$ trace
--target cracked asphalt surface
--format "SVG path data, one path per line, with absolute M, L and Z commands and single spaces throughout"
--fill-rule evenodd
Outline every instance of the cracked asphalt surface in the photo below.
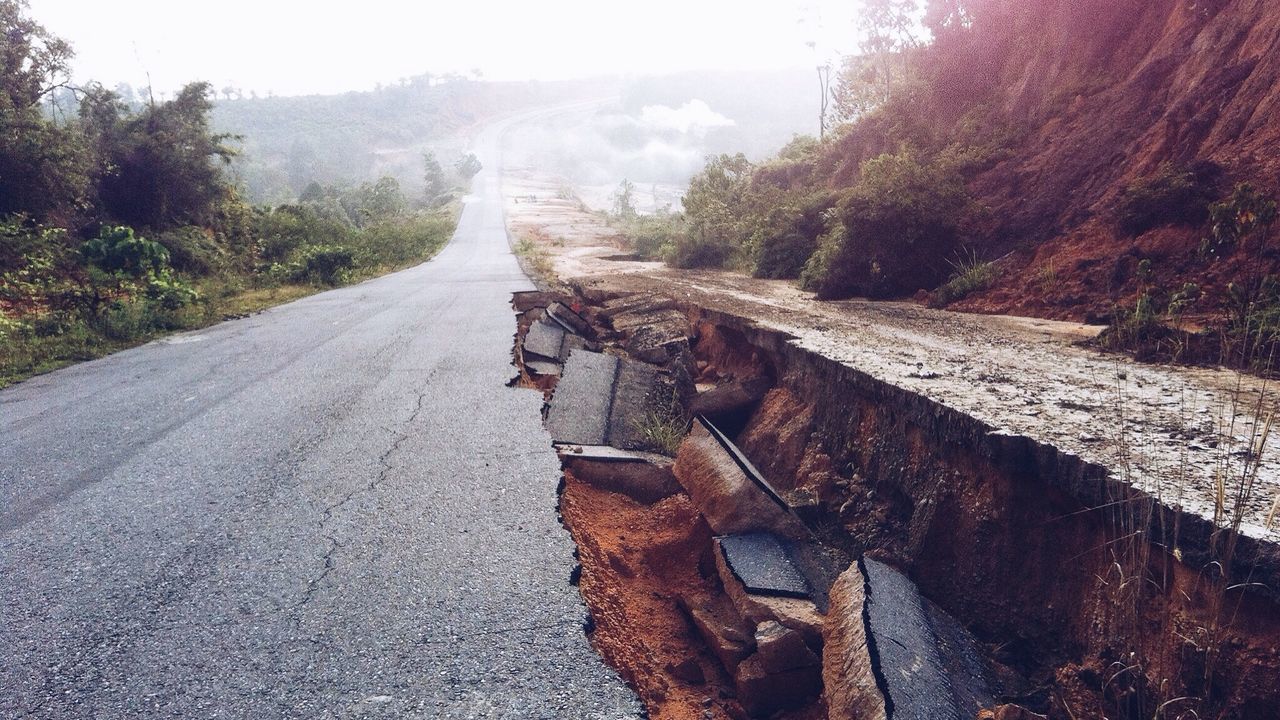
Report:
M 508 250 L 498 185 L 499 139 L 515 118 L 487 128 L 476 145 L 484 164 L 453 242 L 429 264 L 46 375 L 0 393 L 0 718 L 369 718 L 396 717 L 623 718 L 641 715 L 637 699 L 593 651 L 582 630 L 587 611 L 568 580 L 574 547 L 555 515 L 559 465 L 540 422 L 541 394 L 508 388 L 514 322 L 509 294 L 533 288 Z

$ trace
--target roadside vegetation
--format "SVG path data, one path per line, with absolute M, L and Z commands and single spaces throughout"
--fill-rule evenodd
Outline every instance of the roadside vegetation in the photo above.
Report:
M 929 47 L 913 34 L 915 3 L 868 2 L 862 28 L 867 37 L 862 53 L 838 72 L 831 108 L 822 120 L 833 129 L 822 138 L 798 136 L 767 161 L 753 162 L 741 154 L 713 155 L 689 184 L 682 212 L 630 218 L 616 208 L 613 217 L 640 257 L 663 260 L 679 268 L 733 268 L 761 278 L 794 279 L 826 300 L 855 296 L 885 298 L 906 296 L 953 281 L 957 261 L 972 247 L 973 225 L 983 214 L 966 186 L 975 173 L 1000 159 L 1004 130 L 980 127 L 975 120 L 940 133 L 921 119 L 929 68 L 947 61 L 952 39 L 970 32 L 956 17 L 964 9 L 939 10 L 934 2 L 924 19 L 936 42 Z M 983 278 L 969 271 L 946 291 L 952 296 Z M 972 263 L 985 272 L 992 269 L 977 257 Z
M 421 261 L 435 253 L 451 236 L 456 218 L 455 187 L 480 170 L 475 157 L 464 157 L 447 173 L 433 157 L 424 159 L 427 193 L 409 199 L 393 177 L 349 187 L 310 184 L 295 201 L 271 207 L 248 205 L 229 178 L 226 166 L 236 155 L 237 138 L 211 131 L 212 88 L 204 83 L 191 83 L 169 100 L 132 106 L 102 86 L 72 87 L 69 78 L 70 46 L 30 18 L 23 0 L 0 0 L 0 31 L 8 41 L 0 71 L 0 191 L 0 386 L 70 362 L 96 357 L 170 331 L 193 328 Z

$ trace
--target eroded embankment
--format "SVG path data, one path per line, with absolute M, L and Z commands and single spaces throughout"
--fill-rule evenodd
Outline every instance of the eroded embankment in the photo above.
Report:
M 585 462 L 567 448 L 562 514 L 581 550 L 581 589 L 593 613 L 595 646 L 638 690 L 654 717 L 824 717 L 838 717 L 868 701 L 887 716 L 910 716 L 879 666 L 887 660 L 852 643 L 874 646 L 876 627 L 851 613 L 865 612 L 871 580 L 847 580 L 857 558 L 875 558 L 915 581 L 925 616 L 950 617 L 970 633 L 986 669 L 981 683 L 992 695 L 979 704 L 1003 718 L 1030 711 L 1056 718 L 1271 717 L 1280 692 L 1280 614 L 1276 605 L 1274 547 L 1215 529 L 1209 521 L 1180 514 L 1110 478 L 1120 475 L 1025 438 L 1000 435 L 973 418 L 792 345 L 787 337 L 735 317 L 661 299 L 595 295 L 568 298 L 593 336 L 579 348 L 646 363 L 682 398 L 681 426 L 693 414 L 714 420 L 805 527 L 801 541 L 822 546 L 846 566 L 830 602 L 800 614 L 777 598 L 757 596 L 726 568 L 718 538 L 759 530 L 793 536 L 783 520 L 760 521 L 770 510 L 726 486 L 697 431 L 682 440 L 674 468 L 660 461 L 652 465 L 679 482 L 619 480 L 624 464 Z M 552 298 L 525 299 L 522 338 Z M 552 394 L 557 380 L 521 365 L 526 383 Z M 803 691 L 815 675 L 808 654 L 828 659 L 814 692 Z M 609 411 L 626 402 L 615 387 Z M 640 407 L 638 423 L 651 422 L 652 410 Z

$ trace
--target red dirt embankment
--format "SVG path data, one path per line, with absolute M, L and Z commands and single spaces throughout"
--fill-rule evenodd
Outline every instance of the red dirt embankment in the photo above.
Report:
M 1140 259 L 1152 259 L 1153 285 L 1170 287 L 1190 280 L 1219 298 L 1227 282 L 1246 269 L 1277 269 L 1276 253 L 1257 253 L 1257 243 L 1211 266 L 1197 255 L 1207 229 L 1163 228 L 1132 239 L 1116 229 L 1114 209 L 1125 188 L 1135 180 L 1153 175 L 1165 164 L 1183 166 L 1209 160 L 1223 168 L 1222 190 L 1246 180 L 1275 197 L 1280 177 L 1280 5 L 1264 0 L 976 0 L 967 3 L 974 17 L 973 31 L 942 35 L 935 46 L 932 88 L 924 102 L 933 128 L 946 136 L 959 124 L 1006 130 L 1012 136 L 1005 159 L 975 177 L 970 189 L 990 214 L 978 236 L 992 258 L 1010 252 L 998 285 L 955 306 L 959 309 L 1077 319 L 1102 316 L 1137 293 L 1136 267 Z M 850 165 L 857 162 L 857 137 L 849 139 Z

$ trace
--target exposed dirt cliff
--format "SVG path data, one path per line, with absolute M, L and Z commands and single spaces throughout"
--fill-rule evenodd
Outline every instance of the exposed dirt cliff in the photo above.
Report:
M 1221 296 L 1226 282 L 1262 265 L 1273 270 L 1277 255 L 1253 242 L 1210 264 L 1200 253 L 1207 227 L 1161 227 L 1132 236 L 1116 227 L 1117 208 L 1129 186 L 1168 167 L 1210 167 L 1208 180 L 1222 196 L 1237 182 L 1248 181 L 1274 197 L 1280 177 L 1280 114 L 1280 8 L 1263 0 L 992 0 L 974 4 L 974 31 L 939 37 L 928 105 L 931 125 L 1000 128 L 1009 138 L 1003 158 L 974 178 L 970 188 L 987 211 L 982 233 L 989 257 L 1010 253 L 996 287 L 963 301 L 958 308 L 1064 317 L 1102 316 L 1138 291 L 1135 272 L 1140 260 L 1150 259 L 1153 285 L 1196 282 L 1211 296 Z

